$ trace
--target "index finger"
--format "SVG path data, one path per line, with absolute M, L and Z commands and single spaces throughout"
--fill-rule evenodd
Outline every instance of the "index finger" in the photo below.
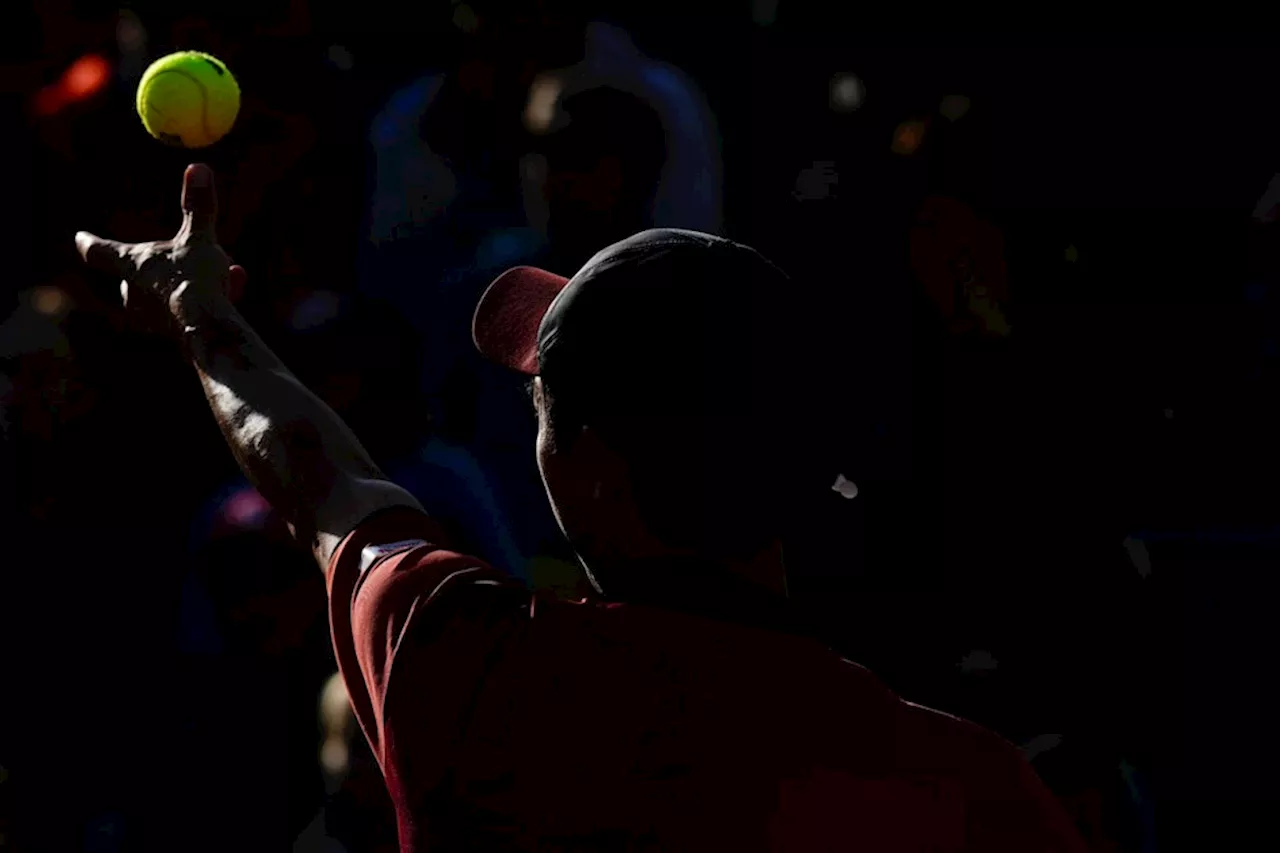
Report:
M 78 252 L 87 264 L 93 268 L 125 278 L 131 271 L 129 259 L 130 245 L 98 237 L 88 232 L 80 231 L 75 236 L 75 242 Z
M 198 163 L 188 166 L 184 174 L 182 197 L 182 208 L 184 213 L 182 231 L 189 239 L 198 239 L 212 242 L 216 241 L 215 227 L 217 214 L 217 200 L 213 172 L 207 165 Z

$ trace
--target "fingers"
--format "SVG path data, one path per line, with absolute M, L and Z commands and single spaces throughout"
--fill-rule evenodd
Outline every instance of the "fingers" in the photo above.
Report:
M 111 273 L 121 278 L 127 278 L 131 271 L 128 256 L 129 245 L 98 237 L 87 232 L 78 232 L 75 238 L 76 247 L 84 261 L 93 268 L 105 272 Z
M 189 239 L 216 242 L 215 226 L 217 214 L 217 202 L 213 171 L 206 165 L 202 164 L 192 164 L 185 170 L 182 197 L 182 207 L 184 215 L 182 232 L 187 235 Z

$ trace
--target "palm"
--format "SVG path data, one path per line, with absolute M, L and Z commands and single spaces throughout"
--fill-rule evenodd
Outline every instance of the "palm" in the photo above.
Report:
M 76 244 L 84 260 L 92 266 L 119 277 L 121 297 L 127 307 L 149 320 L 148 326 L 157 325 L 172 328 L 178 310 L 177 297 L 185 293 L 225 295 L 245 275 L 241 268 L 233 266 L 230 258 L 217 242 L 215 230 L 217 203 L 211 170 L 201 165 L 193 165 L 185 171 L 182 198 L 183 222 L 177 234 L 170 240 L 139 243 L 126 243 L 100 238 L 86 232 L 77 233 Z

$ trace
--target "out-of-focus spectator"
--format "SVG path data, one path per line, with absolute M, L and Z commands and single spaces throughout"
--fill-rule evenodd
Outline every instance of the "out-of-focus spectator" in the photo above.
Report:
M 654 225 L 653 200 L 660 188 L 667 148 L 660 116 L 644 99 L 612 87 L 593 87 L 568 96 L 557 106 L 562 126 L 536 143 L 526 166 L 533 178 L 526 187 L 528 203 L 547 241 L 537 261 L 570 275 L 600 248 Z
M 319 721 L 320 743 L 317 757 L 325 778 L 326 803 L 293 844 L 294 853 L 343 853 L 361 851 L 391 853 L 399 848 L 395 832 L 395 818 L 378 766 L 361 733 L 340 675 L 335 672 L 325 684 L 319 699 Z
M 320 697 L 319 712 L 322 737 L 319 759 L 326 778 L 326 790 L 332 794 L 347 777 L 351 765 L 350 746 L 353 740 L 358 734 L 358 728 L 341 675 L 335 672 L 326 683 Z
M 665 153 L 655 191 L 649 200 L 649 221 L 656 227 L 680 227 L 720 234 L 723 226 L 723 184 L 719 134 L 715 119 L 699 87 L 680 68 L 647 56 L 637 49 L 627 31 L 615 25 L 597 21 L 587 26 L 583 61 L 535 80 L 525 120 L 535 132 L 543 132 L 556 124 L 555 102 L 591 89 L 610 88 L 635 96 L 655 111 L 662 125 Z
M 372 122 L 369 136 L 373 159 L 360 281 L 362 289 L 397 306 L 419 329 L 425 341 L 423 389 L 434 393 L 466 347 L 464 326 L 453 322 L 452 310 L 465 317 L 473 305 L 468 295 L 459 293 L 478 265 L 497 266 L 528 251 L 537 239 L 525 221 L 515 163 L 522 151 L 521 113 L 529 86 L 541 66 L 560 64 L 581 53 L 581 29 L 570 21 L 556 26 L 540 19 L 525 22 L 530 29 L 518 33 L 519 20 L 500 24 L 483 19 L 465 57 L 454 70 L 432 69 L 394 91 Z

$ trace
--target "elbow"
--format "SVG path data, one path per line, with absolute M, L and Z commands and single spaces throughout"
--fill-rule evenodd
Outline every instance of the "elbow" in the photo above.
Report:
M 401 508 L 423 512 L 422 505 L 406 490 L 387 479 L 343 476 L 338 478 L 325 501 L 317 507 L 311 524 L 304 530 L 300 524 L 295 530 L 295 536 L 300 540 L 307 540 L 321 568 L 326 571 L 333 554 L 343 539 L 360 524 L 378 512 L 394 508 Z

